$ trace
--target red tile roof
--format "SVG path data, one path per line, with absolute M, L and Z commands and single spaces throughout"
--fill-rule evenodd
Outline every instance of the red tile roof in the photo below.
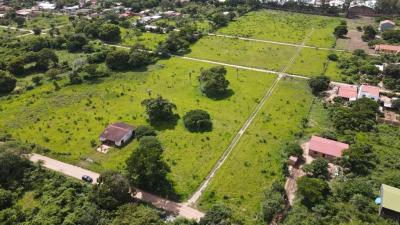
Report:
M 400 46 L 390 45 L 384 44 L 380 44 L 375 46 L 375 51 L 383 51 L 398 52 L 400 51 Z
M 354 98 L 355 100 L 357 97 L 357 86 L 351 85 L 340 85 L 339 87 L 338 96 L 345 98 L 352 99 Z
M 316 136 L 312 136 L 312 137 L 309 143 L 309 149 L 313 151 L 328 155 L 337 157 L 341 157 L 342 153 L 342 151 L 349 148 L 349 145 L 347 144 Z
M 366 93 L 367 93 L 372 96 L 379 96 L 380 94 L 380 88 L 375 86 L 365 85 L 361 85 L 360 87 L 360 91 Z
M 100 138 L 106 140 L 110 141 L 117 142 L 121 141 L 125 135 L 126 135 L 134 130 L 134 127 L 131 126 L 123 123 L 115 123 L 110 125 L 103 131 L 103 132 L 100 136 Z

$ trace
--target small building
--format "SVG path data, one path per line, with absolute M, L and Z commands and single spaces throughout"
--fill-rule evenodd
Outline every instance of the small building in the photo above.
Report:
M 16 14 L 21 17 L 26 17 L 33 16 L 34 14 L 32 10 L 30 9 L 20 9 L 22 10 L 18 10 L 17 9 Z
M 295 166 L 298 162 L 298 157 L 294 156 L 290 156 L 288 160 L 288 165 Z
M 365 85 L 361 85 L 359 89 L 358 98 L 369 98 L 375 101 L 378 101 L 380 97 L 380 88 L 375 86 Z
M 353 101 L 357 100 L 358 93 L 358 89 L 357 86 L 351 85 L 340 85 L 338 91 L 337 96 L 342 98 L 347 101 Z
M 332 140 L 316 136 L 313 135 L 309 143 L 309 155 L 313 157 L 321 157 L 325 158 L 329 160 L 332 160 L 336 158 L 340 158 L 342 156 L 342 152 L 350 147 L 349 146 L 348 144 L 347 144 Z
M 387 30 L 391 30 L 395 28 L 396 25 L 395 22 L 394 22 L 390 20 L 385 20 L 380 22 L 378 30 L 381 32 L 383 32 Z
M 400 221 L 400 189 L 393 187 L 388 185 L 382 184 L 380 190 L 380 197 L 376 200 L 378 200 L 377 203 L 380 204 L 379 211 L 379 215 L 383 217 L 391 218 L 395 220 Z
M 38 4 L 37 5 L 40 10 L 54 10 L 56 8 L 56 4 L 48 2 L 38 2 Z
M 375 52 L 378 53 L 383 53 L 396 54 L 400 52 L 400 46 L 384 44 L 380 44 L 375 46 Z
M 110 125 L 103 131 L 103 132 L 100 136 L 100 138 L 99 138 L 102 143 L 114 145 L 120 147 L 127 143 L 132 137 L 133 137 L 135 128 L 131 126 L 124 123 L 115 123 Z

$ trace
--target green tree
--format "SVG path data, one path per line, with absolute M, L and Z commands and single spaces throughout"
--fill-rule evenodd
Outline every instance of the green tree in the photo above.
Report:
M 29 160 L 23 157 L 22 158 L 22 153 L 14 143 L 9 144 L 5 143 L 5 144 L 0 145 L 0 188 L 8 189 L 15 188 L 24 177 L 25 172 L 31 167 Z
M 87 44 L 88 43 L 88 39 L 82 34 L 74 34 L 68 37 L 67 38 L 66 46 L 68 51 L 70 52 L 74 52 L 81 51 L 83 46 Z
M 302 203 L 306 206 L 310 208 L 320 203 L 324 200 L 325 200 L 330 191 L 328 184 L 324 181 L 320 179 L 315 178 L 303 177 L 302 177 L 297 180 L 298 189 L 297 190 L 297 194 L 302 197 Z
M 34 35 L 38 35 L 37 36 L 41 34 L 42 30 L 42 29 L 38 27 L 34 27 L 32 31 L 33 31 Z
M 306 173 L 309 173 L 311 177 L 326 180 L 329 178 L 328 163 L 328 161 L 323 158 L 318 158 L 315 160 L 311 162 L 313 163 L 305 165 L 303 169 Z
M 213 14 L 211 18 L 211 22 L 212 21 L 215 28 L 219 28 L 227 25 L 229 21 L 227 15 L 226 17 L 223 13 L 219 12 L 214 14 Z
M 3 94 L 7 94 L 11 92 L 15 89 L 17 80 L 15 80 L 17 79 L 8 73 L 4 71 L 0 71 L 0 93 Z
M 371 169 L 375 168 L 375 163 L 377 158 L 373 151 L 373 149 L 371 145 L 365 144 L 353 144 L 348 149 L 343 152 L 343 155 L 341 159 L 341 165 L 346 168 L 347 168 L 352 172 L 359 175 L 365 175 L 369 173 Z
M 111 51 L 107 54 L 106 61 L 105 60 L 107 67 L 113 70 L 124 70 L 128 68 L 129 66 L 129 54 L 127 51 L 123 50 L 113 50 L 115 51 Z
M 36 53 L 36 68 L 43 70 L 48 70 L 50 63 L 57 64 L 59 60 L 57 55 L 56 55 L 54 51 L 53 51 L 49 49 L 45 48 Z
M 290 142 L 292 143 L 287 143 L 283 148 L 283 154 L 285 155 L 285 159 L 286 158 L 290 156 L 295 156 L 301 158 L 302 158 L 303 154 L 303 150 L 301 146 L 298 143 L 294 142 Z
M 121 206 L 116 212 L 116 216 L 112 222 L 111 221 L 111 225 L 160 225 L 164 224 L 156 210 L 147 206 L 141 205 L 129 204 L 128 204 Z
M 309 80 L 308 83 L 311 89 L 313 94 L 315 95 L 319 95 L 321 92 L 325 91 L 329 88 L 330 82 L 330 78 L 326 76 L 316 76 L 318 77 L 314 77 Z
M 377 36 L 377 31 L 375 29 L 372 25 L 368 25 L 363 27 L 364 33 L 362 36 L 363 41 L 367 42 L 375 39 L 376 34 Z
M 201 220 L 200 219 L 199 225 L 228 225 L 232 224 L 232 210 L 223 205 L 213 205 Z
M 148 126 L 140 125 L 142 126 L 138 126 L 135 131 L 135 135 L 138 140 L 140 140 L 142 137 L 147 136 L 157 136 L 157 134 L 153 127 Z
M 92 197 L 97 205 L 104 209 L 109 210 L 113 210 L 122 205 L 131 201 L 132 198 L 130 194 L 130 188 L 128 180 L 122 175 L 118 172 L 114 171 L 106 171 L 100 175 L 100 176 L 97 180 L 98 183 L 93 186 Z
M 116 25 L 108 23 L 101 25 L 99 29 L 98 35 L 101 40 L 108 42 L 116 42 L 120 40 L 121 39 L 120 34 L 121 33 L 119 27 Z
M 25 69 L 24 68 L 25 62 L 24 64 L 24 59 L 21 57 L 13 57 L 9 62 L 7 66 L 7 70 L 11 73 L 18 76 L 23 74 Z
M 184 124 L 187 129 L 192 132 L 202 132 L 211 131 L 212 129 L 212 123 L 210 115 L 205 111 L 203 110 L 191 110 L 185 114 L 183 118 Z
M 141 48 L 135 48 L 130 52 L 129 59 L 128 64 L 129 62 L 129 66 L 135 69 L 135 68 L 139 68 L 150 64 L 153 60 L 152 56 L 151 55 L 147 49 Z
M 227 73 L 226 69 L 222 66 L 217 66 L 206 70 L 202 70 L 199 79 L 201 92 L 202 91 L 206 96 L 216 98 L 214 97 L 219 97 L 225 94 L 226 94 L 228 86 L 229 86 L 229 82 L 225 77 L 226 73 Z
M 347 26 L 345 25 L 340 25 L 336 27 L 335 28 L 333 34 L 334 34 L 336 38 L 343 38 L 348 32 Z
M 37 75 L 37 76 L 32 77 L 32 81 L 36 86 L 40 86 L 42 83 L 43 77 L 41 75 Z
M 8 190 L 0 189 L 0 210 L 2 210 L 11 207 L 13 203 L 13 196 L 12 192 Z
M 160 142 L 158 141 L 156 137 L 150 136 L 145 136 L 140 139 L 138 148 L 132 152 L 131 156 L 127 159 L 126 163 L 126 167 L 128 174 L 129 179 L 132 185 L 141 189 L 155 193 L 165 193 L 166 179 L 167 173 L 171 170 L 168 166 L 164 161 L 162 157 L 163 149 Z
M 387 64 L 389 65 L 385 66 L 383 73 L 386 77 L 387 76 L 397 79 L 400 79 L 400 65 L 396 64 Z
M 396 100 L 392 100 L 392 101 L 391 104 L 392 102 L 392 107 L 398 111 L 400 111 L 400 99 L 394 99 Z
M 274 182 L 269 188 L 264 191 L 264 199 L 262 203 L 262 209 L 261 213 L 263 217 L 264 222 L 268 223 L 269 224 L 272 220 L 275 215 L 280 212 L 284 209 L 286 205 L 285 196 L 285 191 L 284 187 L 282 183 Z
M 151 123 L 160 122 L 166 122 L 170 121 L 175 118 L 174 110 L 178 109 L 177 108 L 176 105 L 165 99 L 164 99 L 160 96 L 156 98 L 154 98 L 146 99 L 141 102 L 142 106 L 145 106 L 147 115 L 148 115 L 149 120 Z

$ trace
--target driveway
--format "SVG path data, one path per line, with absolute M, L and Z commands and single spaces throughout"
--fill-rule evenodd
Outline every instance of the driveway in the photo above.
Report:
M 137 200 L 152 204 L 155 207 L 172 213 L 188 219 L 192 219 L 198 221 L 205 215 L 201 212 L 195 209 L 183 204 L 174 202 L 137 189 L 133 197 Z M 97 183 L 97 179 L 100 175 L 100 174 L 69 164 L 44 156 L 37 154 L 32 153 L 30 157 L 30 161 L 34 162 L 43 161 L 43 166 L 51 170 L 56 171 L 68 176 L 73 177 L 80 180 L 83 175 L 87 175 L 93 178 L 93 184 Z

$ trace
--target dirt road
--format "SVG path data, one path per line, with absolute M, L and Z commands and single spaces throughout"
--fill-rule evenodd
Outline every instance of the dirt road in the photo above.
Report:
M 195 209 L 184 204 L 174 202 L 154 195 L 137 189 L 133 197 L 141 201 L 151 204 L 157 208 L 173 213 L 185 218 L 199 221 L 205 214 Z M 32 154 L 29 159 L 33 162 L 43 161 L 43 166 L 51 170 L 56 171 L 69 176 L 80 180 L 83 175 L 87 175 L 93 178 L 93 184 L 97 183 L 97 179 L 100 175 L 97 173 L 69 164 L 44 156 L 37 154 Z

